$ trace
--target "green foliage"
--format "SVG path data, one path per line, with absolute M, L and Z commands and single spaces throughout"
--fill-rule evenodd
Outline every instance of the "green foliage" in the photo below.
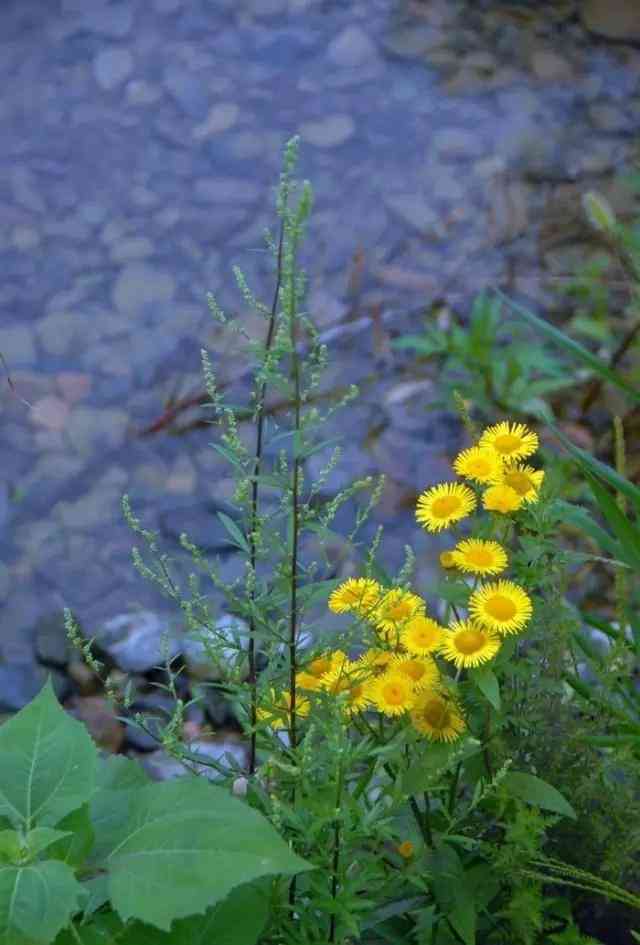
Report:
M 220 926 L 219 942 L 242 945 L 255 941 L 266 919 L 267 891 L 260 878 L 308 870 L 308 865 L 289 850 L 270 824 L 257 812 L 206 781 L 191 776 L 161 784 L 150 783 L 140 768 L 126 759 L 101 759 L 84 727 L 61 710 L 49 682 L 35 700 L 0 728 L 0 794 L 4 827 L 0 832 L 0 941 L 5 945 L 38 945 L 86 942 L 143 943 L 208 941 L 205 935 Z

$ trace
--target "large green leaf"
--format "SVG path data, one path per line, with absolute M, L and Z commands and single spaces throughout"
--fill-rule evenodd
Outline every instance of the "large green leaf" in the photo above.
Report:
M 67 925 L 73 913 L 77 911 L 82 888 L 67 865 L 58 861 L 39 861 L 23 867 L 9 866 L 0 867 L 0 945 L 16 945 L 25 941 L 45 945 L 53 941 L 62 928 Z
M 0 727 L 0 816 L 7 816 L 15 826 L 28 830 L 35 826 L 54 826 L 65 816 L 88 800 L 94 788 L 97 751 L 84 725 L 71 717 L 60 707 L 49 680 L 37 697 L 15 716 Z
M 291 874 L 310 868 L 309 864 L 294 855 L 265 818 L 224 790 L 196 777 L 187 777 L 164 783 L 155 783 L 134 791 L 106 791 L 95 799 L 96 809 L 115 802 L 117 814 L 93 820 L 97 839 L 92 860 L 99 850 L 100 865 L 108 870 L 110 899 L 123 921 L 134 918 L 166 930 L 173 920 L 204 911 L 228 895 L 233 888 L 263 876 L 280 873 Z
M 85 804 L 68 815 L 58 824 L 60 830 L 68 831 L 68 835 L 56 841 L 49 849 L 48 854 L 49 858 L 63 861 L 74 867 L 79 867 L 85 862 L 93 846 L 94 834 L 89 815 L 89 805 Z
M 511 795 L 541 809 L 548 810 L 571 818 L 576 820 L 576 814 L 573 808 L 560 792 L 555 788 L 536 776 L 522 772 L 508 772 L 503 779 L 503 784 Z
M 501 702 L 499 682 L 495 674 L 491 668 L 482 666 L 469 670 L 469 676 L 472 681 L 489 702 L 496 710 L 500 709 Z
M 245 885 L 237 888 L 222 902 L 207 911 L 204 916 L 196 916 L 176 921 L 172 926 L 169 934 L 135 922 L 118 941 L 119 945 L 214 945 L 254 945 L 266 923 L 268 912 L 268 898 L 265 890 L 254 885 Z

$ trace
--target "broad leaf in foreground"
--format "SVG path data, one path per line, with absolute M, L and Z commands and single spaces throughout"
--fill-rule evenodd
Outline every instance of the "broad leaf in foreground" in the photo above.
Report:
M 226 792 L 202 779 L 187 777 L 169 782 L 155 783 L 134 792 L 105 791 L 115 800 L 119 794 L 126 796 L 126 813 L 110 821 L 106 835 L 99 836 L 96 824 L 96 836 L 103 867 L 108 871 L 110 900 L 123 921 L 136 918 L 167 931 L 173 920 L 202 912 L 226 897 L 233 888 L 263 876 L 294 873 L 311 868 L 306 862 L 293 854 L 264 817 Z
M 511 795 L 541 809 L 551 811 L 576 820 L 575 810 L 558 790 L 543 780 L 533 775 L 523 772 L 516 772 L 508 771 L 503 780 L 503 784 Z
M 88 800 L 94 788 L 97 751 L 84 725 L 70 717 L 59 705 L 49 680 L 37 697 L 19 713 L 0 727 L 0 817 L 7 817 L 16 828 L 20 827 L 29 830 L 34 826 L 55 826 L 64 817 Z
M 23 867 L 7 865 L 0 868 L 0 945 L 15 945 L 24 941 L 45 945 L 53 941 L 62 928 L 68 924 L 73 913 L 77 911 L 83 888 L 76 880 L 72 871 L 66 864 L 56 861 L 38 861 Z

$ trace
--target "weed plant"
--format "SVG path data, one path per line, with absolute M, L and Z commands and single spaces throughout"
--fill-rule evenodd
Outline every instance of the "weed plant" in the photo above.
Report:
M 209 765 L 224 785 L 267 819 L 311 870 L 269 880 L 269 916 L 258 940 L 265 945 L 364 942 L 415 942 L 421 945 L 585 944 L 563 890 L 639 907 L 638 896 L 619 885 L 623 865 L 635 856 L 625 837 L 624 804 L 637 807 L 636 789 L 618 753 L 611 761 L 580 725 L 584 714 L 573 699 L 581 684 L 576 662 L 569 662 L 583 624 L 568 594 L 576 558 L 558 541 L 568 471 L 540 466 L 538 434 L 529 426 L 508 418 L 479 429 L 461 404 L 469 445 L 453 460 L 450 482 L 426 485 L 416 506 L 416 528 L 452 535 L 436 587 L 413 586 L 414 553 L 409 546 L 399 574 L 386 573 L 382 531 L 364 548 L 358 536 L 384 484 L 367 476 L 326 501 L 322 486 L 340 458 L 339 444 L 316 480 L 307 478 L 305 459 L 328 445 L 320 433 L 329 413 L 344 408 L 357 394 L 355 388 L 324 414 L 314 400 L 328 356 L 304 307 L 305 279 L 297 261 L 311 205 L 311 187 L 293 180 L 298 140 L 288 143 L 276 201 L 280 230 L 265 237 L 274 262 L 275 288 L 271 305 L 257 299 L 239 268 L 234 276 L 244 299 L 264 320 L 263 340 L 252 339 L 208 298 L 214 319 L 244 340 L 254 375 L 250 403 L 239 408 L 225 401 L 207 351 L 201 357 L 216 438 L 211 447 L 227 461 L 234 477 L 233 515 L 218 515 L 218 523 L 244 559 L 244 574 L 230 583 L 185 533 L 180 540 L 197 568 L 182 588 L 154 533 L 144 528 L 125 496 L 123 511 L 146 551 L 134 550 L 134 565 L 180 608 L 187 634 L 198 636 L 221 677 L 218 686 L 233 703 L 247 738 L 248 764 L 214 762 L 193 750 L 182 727 L 187 706 L 177 698 L 176 713 L 158 740 L 188 767 Z M 596 861 L 586 869 L 576 826 L 596 812 L 602 826 L 622 778 L 611 846 L 623 853 L 600 874 Z M 337 513 L 353 499 L 357 510 L 339 561 L 326 554 Z M 234 640 L 222 629 L 207 590 L 224 594 L 226 612 L 238 622 Z M 489 358 L 495 311 L 485 300 L 476 311 Z M 616 550 L 629 547 L 618 518 L 607 518 Z M 168 660 L 169 688 L 176 695 L 179 668 Z M 274 397 L 287 408 L 272 417 L 266 409 Z M 589 778 L 597 786 L 587 797 L 580 792 Z M 610 630 L 626 638 L 621 620 Z

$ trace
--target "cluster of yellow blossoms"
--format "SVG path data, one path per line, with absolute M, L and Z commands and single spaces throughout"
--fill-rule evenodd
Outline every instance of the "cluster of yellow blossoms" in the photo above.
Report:
M 466 619 L 458 619 L 445 628 L 429 615 L 423 598 L 403 588 L 386 588 L 371 578 L 351 578 L 342 583 L 331 595 L 327 606 L 336 614 L 352 614 L 370 627 L 377 638 L 376 645 L 352 660 L 340 649 L 313 658 L 296 676 L 296 715 L 308 716 L 314 691 L 337 696 L 349 717 L 371 710 L 393 718 L 408 712 L 414 728 L 432 740 L 453 741 L 465 730 L 464 714 L 454 691 L 452 675 L 441 672 L 436 656 L 453 665 L 459 670 L 477 667 L 494 659 L 505 636 L 523 631 L 532 614 L 532 602 L 523 587 L 502 578 L 470 589 Z M 477 445 L 459 454 L 453 465 L 458 474 L 486 488 L 482 498 L 483 508 L 505 514 L 537 499 L 544 473 L 521 463 L 537 449 L 537 435 L 522 425 L 504 422 L 484 431 Z M 476 507 L 476 494 L 466 485 L 452 483 L 435 486 L 419 497 L 416 516 L 426 529 L 435 533 L 466 516 Z M 459 541 L 455 548 L 441 555 L 442 564 L 479 577 L 500 575 L 508 566 L 507 552 L 498 542 L 472 538 Z M 260 718 L 275 727 L 287 727 L 291 708 L 290 694 L 285 692 L 260 712 Z
M 488 511 L 506 514 L 516 511 L 526 504 L 537 501 L 544 473 L 522 462 L 537 450 L 538 436 L 522 424 L 512 424 L 505 421 L 485 430 L 476 445 L 460 453 L 455 459 L 453 467 L 456 474 L 483 488 L 482 505 Z M 416 519 L 428 531 L 437 533 L 471 514 L 477 506 L 477 496 L 473 489 L 461 483 L 443 483 L 427 490 L 418 498 Z

